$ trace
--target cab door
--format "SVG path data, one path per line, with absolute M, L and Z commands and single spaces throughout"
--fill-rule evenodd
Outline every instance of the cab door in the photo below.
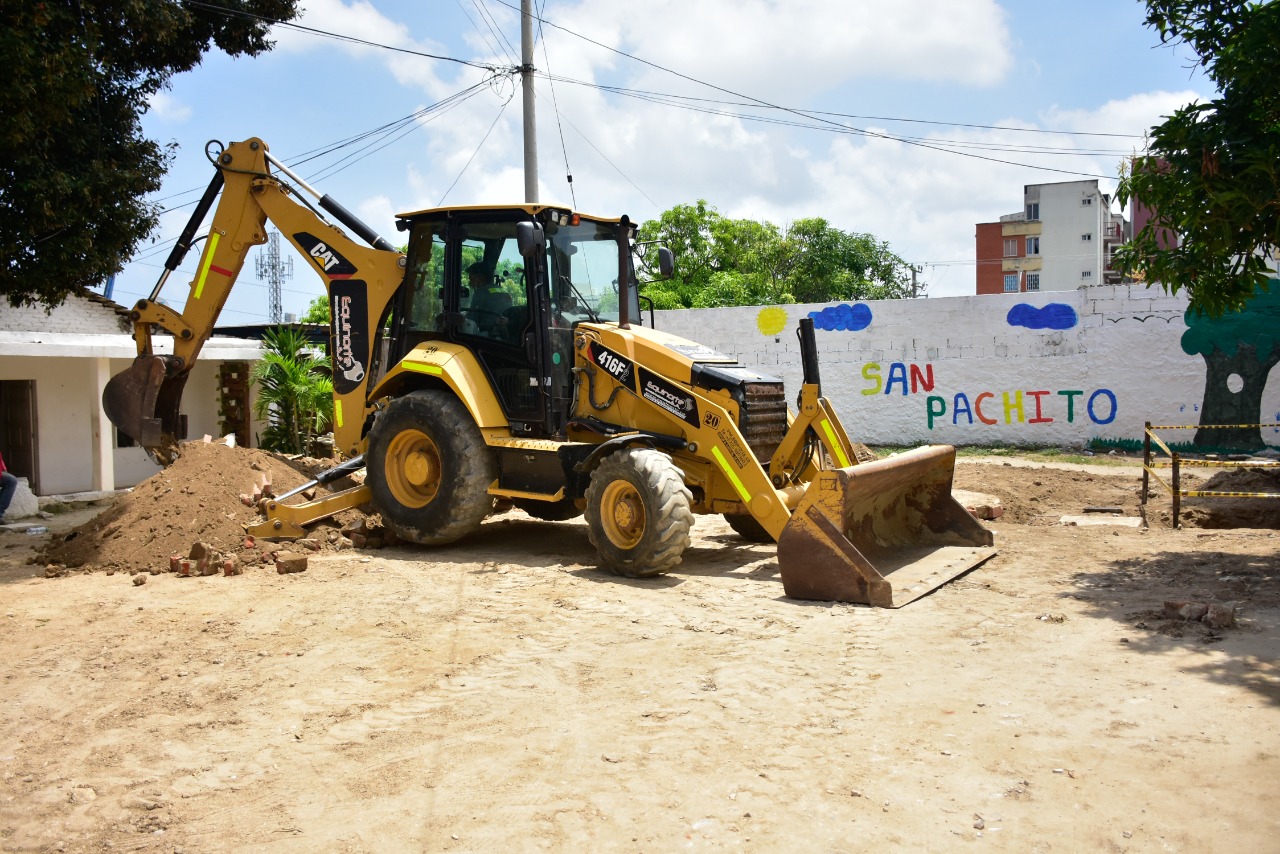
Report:
M 547 305 L 544 266 L 538 258 L 527 260 L 520 254 L 516 237 L 516 223 L 530 217 L 519 211 L 506 215 L 477 216 L 473 214 L 459 215 L 450 221 L 445 273 L 449 283 L 446 291 L 452 298 L 448 338 L 469 348 L 479 359 L 516 435 L 549 436 L 557 429 L 550 410 L 549 373 L 543 368 L 546 361 L 546 318 Z M 469 272 L 478 269 L 492 279 L 494 293 L 483 295 L 471 288 Z

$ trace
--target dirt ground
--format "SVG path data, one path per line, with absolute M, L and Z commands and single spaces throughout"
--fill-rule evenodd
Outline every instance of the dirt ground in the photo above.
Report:
M 1280 506 L 1248 499 L 1189 502 L 1183 529 L 1169 530 L 1167 497 L 1150 507 L 1150 529 L 1096 523 L 1136 519 L 1140 467 L 1061 467 L 961 460 L 955 486 L 999 497 L 1005 514 L 992 522 L 998 557 L 899 611 L 785 599 L 773 547 L 743 543 L 719 518 L 700 518 L 684 562 L 664 578 L 628 581 L 597 571 L 583 522 L 539 523 L 516 511 L 493 517 L 471 541 L 431 551 L 408 547 L 335 550 L 336 522 L 302 574 L 280 575 L 243 546 L 238 527 L 252 515 L 237 497 L 262 473 L 207 447 L 110 506 L 56 515 L 44 536 L 0 531 L 0 851 L 820 851 L 907 850 L 1280 852 Z M 244 575 L 180 578 L 155 564 L 199 538 L 245 559 Z M 1239 623 L 1226 629 L 1164 616 L 1165 601 L 1236 605 Z M 285 488 L 303 480 L 295 466 L 269 472 Z M 45 559 L 61 559 L 70 571 L 46 578 Z

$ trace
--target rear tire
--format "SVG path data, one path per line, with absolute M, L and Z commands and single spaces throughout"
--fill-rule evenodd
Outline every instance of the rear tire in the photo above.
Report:
M 746 514 L 724 514 L 724 518 L 733 531 L 747 541 L 757 543 L 768 543 L 773 542 L 773 538 L 768 532 L 753 516 Z
M 555 502 L 540 501 L 529 499 L 515 499 L 513 505 L 534 518 L 545 521 L 567 521 L 582 515 L 584 511 L 576 506 L 575 501 L 570 498 L 565 498 Z
M 469 412 L 457 398 L 445 391 L 427 390 L 414 392 L 391 402 L 376 420 L 370 432 L 367 459 L 367 482 L 385 525 L 403 539 L 420 544 L 443 544 L 453 542 L 476 530 L 493 508 L 493 499 L 487 490 L 496 477 L 496 464 Z
M 688 547 L 693 520 L 691 491 L 685 486 L 682 473 L 667 455 L 649 448 L 628 448 L 606 457 L 592 473 L 586 493 L 586 517 L 589 539 L 598 551 L 602 567 L 616 574 L 635 578 L 659 575 L 680 563 L 683 551 Z

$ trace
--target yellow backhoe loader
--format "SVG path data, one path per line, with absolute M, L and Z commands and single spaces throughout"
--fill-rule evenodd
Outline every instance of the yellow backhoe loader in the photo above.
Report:
M 183 384 L 253 245 L 263 244 L 269 219 L 323 277 L 330 299 L 335 448 L 348 460 L 336 475 L 364 464 L 366 484 L 300 505 L 271 500 L 253 533 L 270 537 L 301 537 L 305 524 L 371 501 L 388 527 L 407 540 L 428 545 L 453 542 L 475 531 L 503 498 L 541 520 L 563 520 L 583 514 L 602 567 L 628 577 L 654 576 L 679 564 L 696 514 L 722 514 L 737 533 L 754 541 L 776 541 L 784 592 L 791 597 L 898 607 L 991 557 L 992 536 L 951 496 L 955 449 L 936 445 L 880 461 L 858 462 L 854 445 L 821 391 L 812 321 L 799 324 L 804 377 L 796 411 L 789 411 L 782 383 L 707 347 L 663 333 L 644 321 L 635 270 L 635 225 L 628 220 L 592 217 L 559 206 L 536 204 L 423 210 L 398 216 L 398 227 L 409 234 L 404 255 L 329 197 L 320 195 L 269 153 L 266 143 L 252 139 L 206 149 L 216 174 L 168 260 L 153 293 L 130 311 L 139 354 L 134 364 L 108 382 L 102 402 L 110 419 L 163 462 L 185 434 L 180 405 Z M 191 246 L 202 238 L 202 256 L 181 313 L 159 302 L 160 289 Z M 152 347 L 156 328 L 174 335 L 173 355 L 158 355 Z M 658 267 L 670 276 L 671 252 L 657 247 Z M 195 234 L 217 201 L 208 236 Z

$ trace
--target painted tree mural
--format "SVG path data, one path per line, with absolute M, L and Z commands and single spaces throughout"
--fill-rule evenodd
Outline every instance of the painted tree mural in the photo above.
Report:
M 1258 427 L 1227 427 L 1206 429 L 1206 425 L 1254 425 L 1271 419 L 1262 417 L 1261 404 L 1270 371 L 1280 360 L 1280 279 L 1268 281 L 1269 289 L 1256 291 L 1242 311 L 1224 314 L 1216 318 L 1188 311 L 1186 318 L 1188 328 L 1181 340 L 1182 349 L 1190 355 L 1201 354 L 1206 361 L 1206 378 L 1200 423 L 1193 442 L 1198 446 L 1243 450 L 1258 450 L 1265 445 Z

